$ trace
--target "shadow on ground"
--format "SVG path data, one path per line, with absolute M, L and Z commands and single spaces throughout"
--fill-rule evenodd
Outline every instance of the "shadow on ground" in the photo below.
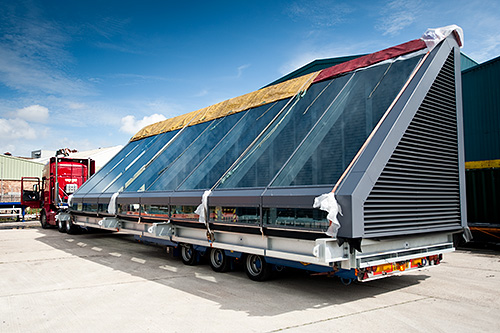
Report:
M 161 284 L 220 304 L 220 309 L 244 311 L 251 316 L 273 316 L 288 312 L 322 308 L 333 305 L 343 305 L 366 299 L 374 298 L 381 295 L 406 288 L 419 283 L 429 277 L 421 273 L 415 273 L 363 283 L 354 283 L 348 286 L 343 285 L 338 279 L 324 276 L 311 276 L 302 271 L 289 270 L 274 279 L 266 282 L 255 282 L 248 279 L 241 268 L 227 273 L 215 273 L 207 263 L 194 266 L 185 266 L 179 258 L 175 258 L 166 248 L 138 243 L 133 236 L 99 231 L 72 235 L 63 234 L 54 229 L 38 229 L 40 236 L 37 240 L 54 248 L 76 256 L 146 280 Z M 100 249 L 99 253 L 94 249 Z

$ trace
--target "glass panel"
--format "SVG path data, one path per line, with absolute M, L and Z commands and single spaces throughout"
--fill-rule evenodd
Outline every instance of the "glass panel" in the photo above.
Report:
M 271 185 L 278 187 L 282 186 L 335 184 L 343 172 L 359 150 L 375 126 L 397 95 L 421 57 L 415 57 L 408 60 L 376 66 L 356 72 L 352 79 L 334 101 Z
M 264 218 L 263 216 L 264 225 L 269 226 L 296 228 L 302 228 L 322 231 L 326 231 L 329 226 L 329 222 L 327 218 L 327 212 L 317 209 L 286 208 L 264 208 L 263 210 Z
M 188 175 L 192 172 L 194 167 L 204 159 L 204 158 L 231 129 L 246 112 L 240 112 L 229 116 L 217 119 L 211 122 L 205 131 L 183 151 L 181 155 L 176 158 L 171 164 L 166 167 L 158 178 L 148 189 L 149 191 L 175 190 Z
M 194 220 L 198 221 L 199 219 L 199 215 L 194 213 L 194 212 L 197 208 L 197 206 L 190 206 L 175 205 L 171 206 L 171 218 L 180 219 L 190 220 Z
M 141 153 L 136 156 L 132 161 L 129 157 L 128 161 L 122 165 L 120 170 L 121 172 L 117 177 L 105 183 L 106 187 L 102 186 L 102 193 L 113 193 L 122 191 L 125 186 L 137 173 L 142 171 L 146 165 L 155 155 L 161 149 L 173 138 L 177 131 L 173 131 L 157 135 L 152 143 L 146 147 L 144 147 Z
M 225 188 L 258 187 L 266 187 L 274 176 L 278 172 L 318 119 L 349 79 L 352 73 L 332 81 L 321 82 L 311 86 L 305 95 L 298 100 L 291 103 L 251 149 L 241 161 L 227 175 L 218 187 Z
M 151 137 L 136 141 L 137 143 L 131 151 L 114 165 L 111 168 L 108 173 L 101 173 L 99 170 L 99 178 L 97 182 L 92 189 L 87 192 L 92 193 L 102 193 L 105 188 L 110 184 L 117 180 L 123 173 L 127 167 L 134 163 L 136 163 L 140 156 L 155 142 L 159 139 L 160 135 Z
M 139 217 L 140 209 L 140 205 L 135 203 L 134 204 L 128 203 L 124 203 L 126 204 L 118 204 L 117 210 L 119 215 L 125 215 L 133 217 Z
M 210 207 L 210 218 L 212 222 L 224 223 L 245 224 L 260 224 L 260 209 L 257 207 L 223 207 L 217 206 L 215 207 Z
M 199 165 L 189 177 L 183 182 L 179 188 L 180 190 L 203 189 L 210 189 L 220 178 L 224 173 L 237 159 L 258 135 L 271 121 L 286 103 L 287 99 L 272 104 L 262 106 L 249 110 Z
M 124 147 L 109 161 L 89 179 L 78 189 L 78 194 L 85 194 L 91 191 L 94 186 L 101 181 L 103 177 L 109 173 L 119 163 L 139 145 L 142 144 L 141 140 L 137 141 L 130 142 Z
M 82 207 L 82 211 L 87 212 L 97 212 L 98 210 L 98 204 L 96 203 L 83 203 Z
M 178 158 L 187 147 L 194 141 L 207 129 L 210 124 L 209 122 L 187 127 L 175 138 L 168 142 L 168 147 L 165 147 L 165 150 L 155 157 L 147 167 L 142 173 L 134 175 L 125 185 L 125 191 L 129 192 L 144 191 L 149 188 L 162 172 L 166 168 Z M 159 148 L 163 149 L 164 147 Z
M 104 213 L 108 213 L 107 211 L 109 204 L 99 203 L 98 206 L 98 212 Z
M 168 221 L 169 217 L 169 206 L 167 205 L 163 205 L 143 204 L 145 205 L 141 205 L 141 216 L 144 216 L 150 218 L 167 219 Z

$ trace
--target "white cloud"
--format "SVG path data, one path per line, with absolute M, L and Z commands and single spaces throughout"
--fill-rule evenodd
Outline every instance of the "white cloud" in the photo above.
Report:
M 19 118 L 30 122 L 45 123 L 48 121 L 49 117 L 49 112 L 48 108 L 38 105 L 32 105 L 27 107 L 17 110 L 17 117 Z
M 13 140 L 22 139 L 27 140 L 31 140 L 37 138 L 37 134 L 34 128 L 29 125 L 25 120 L 16 118 L 17 119 L 6 119 L 0 118 L 0 144 L 4 145 L 11 144 Z
M 477 61 L 482 62 L 489 60 L 499 55 L 500 49 L 500 34 L 495 35 L 486 35 L 485 38 L 480 41 L 480 43 L 475 43 L 481 45 L 481 47 L 476 48 L 469 54 L 473 59 Z
M 381 17 L 378 24 L 376 26 L 377 29 L 383 31 L 383 36 L 388 35 L 393 36 L 397 34 L 406 27 L 415 22 L 420 15 L 421 2 L 418 0 L 393 0 L 386 4 L 381 13 Z
M 192 96 L 197 97 L 203 97 L 208 95 L 209 91 L 207 89 L 203 89 L 194 95 Z
M 79 95 L 87 95 L 91 93 L 91 88 L 86 84 L 66 73 L 69 65 L 75 60 L 67 50 L 67 45 L 71 40 L 70 35 L 54 21 L 45 19 L 41 14 L 42 10 L 32 3 L 17 2 L 9 7 L 5 5 L 0 10 L 0 53 L 0 82 L 10 88 L 18 91 L 66 95 L 70 94 Z
M 132 115 L 128 115 L 122 118 L 121 121 L 122 125 L 120 129 L 122 132 L 130 134 L 135 134 L 141 129 L 146 126 L 166 119 L 166 117 L 160 114 L 153 114 L 153 115 L 142 117 L 144 118 L 138 120 Z
M 70 109 L 77 110 L 83 109 L 87 106 L 86 105 L 82 103 L 72 102 L 68 102 L 68 106 Z
M 305 20 L 310 22 L 312 26 L 320 28 L 331 27 L 343 22 L 347 16 L 349 14 L 355 10 L 345 3 L 338 3 L 328 0 L 317 0 L 313 2 L 292 2 L 285 10 L 286 14 L 291 18 L 298 21 L 303 21 Z
M 250 64 L 244 64 L 246 65 L 239 66 L 237 69 L 237 78 L 240 78 L 242 75 L 244 70 L 250 67 Z

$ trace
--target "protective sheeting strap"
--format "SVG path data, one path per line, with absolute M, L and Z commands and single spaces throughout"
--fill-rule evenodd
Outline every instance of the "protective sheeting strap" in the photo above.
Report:
M 325 233 L 331 237 L 336 238 L 338 230 L 341 226 L 336 216 L 340 213 L 342 216 L 341 207 L 337 202 L 335 196 L 333 192 L 330 192 L 317 197 L 316 197 L 314 201 L 313 208 L 318 208 L 321 210 L 328 212 L 327 218 L 330 222 L 330 226 Z
M 360 68 L 364 68 L 386 60 L 414 52 L 425 48 L 427 46 L 420 38 L 412 41 L 402 44 L 383 50 L 357 58 L 322 70 L 314 80 L 313 84 L 325 80 L 330 79 L 355 70 Z
M 207 226 L 208 216 L 208 199 L 209 195 L 213 192 L 210 190 L 208 190 L 203 193 L 202 198 L 202 202 L 197 208 L 194 213 L 199 215 L 199 222 L 203 223 Z
M 116 214 L 117 211 L 116 206 L 116 201 L 117 197 L 119 194 L 119 192 L 115 192 L 112 196 L 109 203 L 107 210 L 109 214 Z
M 425 43 L 429 51 L 432 51 L 433 48 L 443 40 L 453 33 L 455 38 L 461 48 L 464 44 L 464 37 L 462 28 L 456 25 L 451 25 L 443 27 L 439 28 L 429 29 L 423 34 L 421 38 Z

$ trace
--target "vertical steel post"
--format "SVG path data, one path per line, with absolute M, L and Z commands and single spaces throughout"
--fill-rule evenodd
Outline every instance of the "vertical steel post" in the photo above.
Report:
M 54 198 L 54 202 L 56 207 L 58 207 L 58 195 L 59 191 L 58 174 L 58 159 L 57 154 L 56 152 L 55 163 L 55 181 Z

